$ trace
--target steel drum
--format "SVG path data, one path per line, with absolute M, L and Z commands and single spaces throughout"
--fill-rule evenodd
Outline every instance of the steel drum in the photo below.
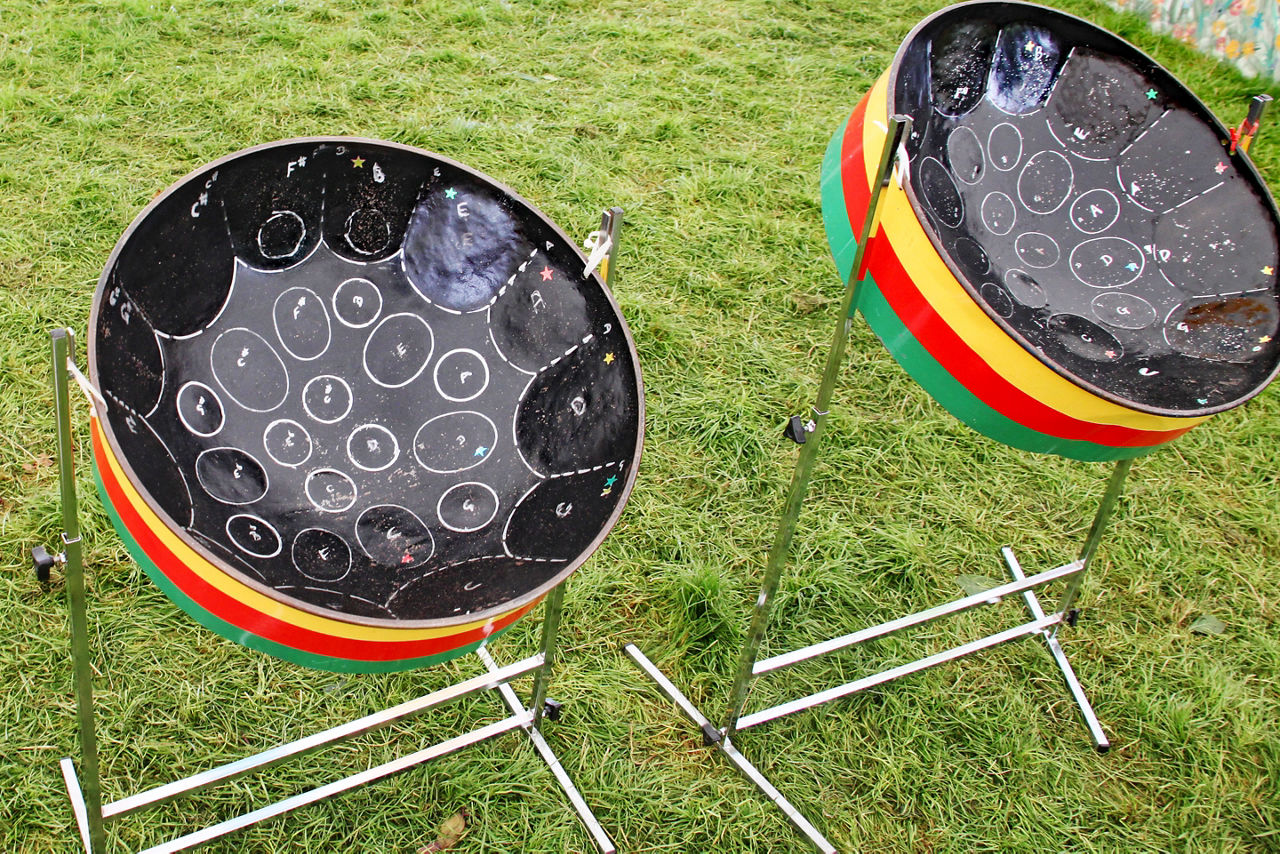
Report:
M 1019 448 L 1085 460 L 1121 459 L 1150 452 L 1217 413 L 1248 401 L 1275 377 L 1280 360 L 1277 276 L 1280 260 L 1277 207 L 1246 155 L 1229 150 L 1227 129 L 1169 73 L 1128 43 L 1080 19 L 1030 4 L 978 2 L 953 6 L 926 19 L 909 34 L 890 67 L 831 140 L 822 172 L 823 213 L 832 252 L 847 282 L 890 115 L 907 114 L 914 122 L 883 204 L 878 236 L 870 241 L 860 309 L 896 360 L 952 414 L 987 436 Z
M 169 597 L 206 627 L 247 646 L 312 667 L 351 672 L 391 671 L 435 663 L 463 654 L 505 629 L 586 560 L 616 523 L 632 487 L 642 446 L 643 391 L 632 339 L 613 297 L 563 232 L 514 192 L 460 164 L 414 148 L 364 139 L 318 138 L 271 143 L 234 154 L 182 178 L 141 212 L 115 247 L 97 288 L 90 321 L 89 372 L 105 403 L 91 424 L 95 467 L 106 508 L 132 554 Z

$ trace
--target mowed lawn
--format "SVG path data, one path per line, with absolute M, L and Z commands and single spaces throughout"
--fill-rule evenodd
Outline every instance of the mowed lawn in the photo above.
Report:
M 77 749 L 67 610 L 60 583 L 42 591 L 27 563 L 31 546 L 56 543 L 60 527 L 47 330 L 68 325 L 83 339 L 96 282 L 114 243 L 149 199 L 190 171 L 240 148 L 297 135 L 358 135 L 414 145 L 463 162 L 512 187 L 581 239 L 614 203 L 626 210 L 614 291 L 635 339 L 646 386 L 646 449 L 635 490 L 618 527 L 568 585 L 561 661 L 551 689 L 566 711 L 545 733 L 620 849 L 629 852 L 806 852 L 807 842 L 641 678 L 619 647 L 635 641 L 714 718 L 720 718 L 796 452 L 780 428 L 813 401 L 842 288 L 823 235 L 817 176 L 827 141 L 889 63 L 904 34 L 938 4 L 897 0 L 664 0 L 636 3 L 554 0 L 43 2 L 0 1 L 0 829 L 0 851 L 74 852 L 78 843 L 57 763 Z M 1280 395 L 1273 389 L 1138 463 L 1084 592 L 1082 620 L 1062 639 L 1116 747 L 1097 756 L 1042 644 L 1026 640 L 741 734 L 736 743 L 844 851 L 1280 851 L 1280 496 Z M 765 650 L 776 653 L 957 597 L 975 576 L 1002 578 L 999 547 L 1012 544 L 1028 570 L 1050 569 L 1076 556 L 1110 468 L 1017 452 L 968 431 L 910 380 L 859 318 Z M 104 784 L 112 800 L 348 720 L 481 671 L 474 659 L 398 676 L 357 677 L 305 670 L 228 643 L 187 619 L 136 567 L 113 532 L 93 487 L 84 401 L 74 402 Z M 416 852 L 464 823 L 456 852 L 588 852 L 593 845 L 524 737 L 511 735 L 213 844 L 211 851 Z M 119 848 L 138 849 L 412 750 L 504 713 L 496 701 L 481 698 L 131 818 L 111 829 Z M 1013 601 L 805 666 L 756 686 L 754 708 L 935 651 L 1021 618 Z M 1135 40 L 1234 126 L 1261 87 L 1094 2 L 1054 4 Z M 1251 153 L 1268 181 L 1280 181 L 1280 133 L 1265 125 Z M 536 648 L 538 622 L 527 618 L 493 647 L 507 662 Z

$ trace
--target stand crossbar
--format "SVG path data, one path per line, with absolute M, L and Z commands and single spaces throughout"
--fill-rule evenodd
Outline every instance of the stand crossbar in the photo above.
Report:
M 444 741 L 402 757 L 243 815 L 144 850 L 141 854 L 170 854 L 204 844 L 220 837 L 301 807 L 376 781 L 513 730 L 531 721 L 531 714 L 525 710 L 518 714 Z
M 440 707 L 471 694 L 497 687 L 534 671 L 543 665 L 543 656 L 538 654 L 501 669 L 460 682 L 448 687 L 333 728 L 162 786 L 104 805 L 102 811 L 104 820 L 111 821 L 146 808 L 160 805 L 182 795 L 191 794 L 208 787 L 228 782 L 251 772 L 263 770 L 289 758 L 299 757 L 324 747 L 342 742 L 428 710 Z
M 741 730 L 837 699 L 854 694 L 920 671 L 1014 640 L 1044 631 L 1063 622 L 1064 618 L 1060 612 L 1047 616 L 1043 615 L 1030 621 L 860 679 L 767 709 L 744 715 L 738 719 L 736 729 Z
M 805 647 L 757 660 L 813 469 L 854 316 L 858 309 L 866 257 L 876 239 L 881 199 L 891 181 L 901 141 L 910 133 L 910 117 L 891 116 L 852 266 L 812 414 L 807 424 L 795 416 L 787 434 L 801 446 L 738 664 L 723 725 L 717 729 L 636 646 L 628 644 L 624 652 L 702 732 L 706 745 L 714 746 L 768 798 L 780 808 L 794 827 L 807 837 L 819 852 L 833 852 L 837 849 L 731 744 L 735 733 L 816 706 L 1012 641 L 1039 633 L 1045 641 L 1088 730 L 1096 751 L 1105 752 L 1111 746 L 1056 637 L 1062 623 L 1075 624 L 1075 604 L 1085 575 L 1121 493 L 1133 459 L 1120 459 L 1116 464 L 1078 559 L 1060 567 L 1027 576 L 1008 547 L 1002 551 L 1012 580 L 976 594 Z M 745 706 L 755 678 L 971 609 L 994 604 L 1014 594 L 1021 595 L 1030 619 L 1005 629 L 829 689 L 748 714 Z M 1047 614 L 1041 606 L 1036 591 L 1056 582 L 1066 582 L 1056 609 Z
M 1017 593 L 1023 593 L 1054 580 L 1071 576 L 1083 571 L 1083 565 L 1079 560 L 1061 567 L 1038 574 L 1029 578 L 1025 577 L 943 605 L 893 620 L 865 629 L 756 662 L 751 671 L 755 676 L 781 669 L 837 650 L 846 648 L 895 633 L 902 630 L 985 605 L 997 603 L 1007 596 Z M 1045 617 L 1042 611 L 1036 618 Z

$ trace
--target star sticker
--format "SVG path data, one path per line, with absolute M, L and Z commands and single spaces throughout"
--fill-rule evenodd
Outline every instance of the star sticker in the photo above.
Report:
M 615 359 L 615 355 L 611 352 L 607 353 L 603 360 L 607 364 L 611 364 Z
M 1108 350 L 1104 352 L 1108 358 L 1112 359 L 1116 358 L 1116 351 L 1112 350 Z
M 607 479 L 606 483 L 606 487 L 612 487 L 617 480 L 617 476 L 613 475 Z
M 601 497 L 603 497 L 607 496 L 612 493 L 610 488 L 605 488 L 601 493 Z
M 543 281 L 549 281 L 552 279 L 553 271 L 548 267 L 544 267 L 540 272 L 542 282 Z
M 1154 100 L 1158 97 L 1158 92 L 1153 88 L 1146 91 L 1146 97 L 1150 100 Z
M 479 446 L 476 450 L 473 456 L 480 457 L 484 456 L 488 451 L 489 449 L 483 446 Z
M 1227 171 L 1228 167 L 1226 163 L 1220 161 L 1215 165 L 1214 169 L 1216 173 L 1220 175 Z
M 1274 268 L 1268 264 L 1261 269 L 1262 274 L 1269 276 L 1274 274 Z
M 363 168 L 365 161 L 362 157 L 358 156 L 352 160 L 353 168 Z
M 1268 343 L 1272 340 L 1272 337 L 1268 335 L 1264 335 L 1259 338 L 1259 342 L 1263 344 Z
M 1136 262 L 1131 262 L 1126 265 L 1126 269 L 1132 272 L 1136 272 L 1139 268 Z
M 456 189 L 452 188 L 448 188 L 445 192 L 446 198 L 451 200 L 455 198 L 457 194 Z

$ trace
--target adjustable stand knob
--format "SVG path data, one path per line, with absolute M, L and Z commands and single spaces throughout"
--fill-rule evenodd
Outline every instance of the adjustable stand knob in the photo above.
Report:
M 813 432 L 816 428 L 815 421 L 811 419 L 805 422 L 800 415 L 791 416 L 784 430 L 784 438 L 789 439 L 797 444 L 804 444 L 806 440 L 806 434 Z
M 37 546 L 32 549 L 31 555 L 34 568 L 39 582 L 47 584 L 51 579 L 51 571 L 54 565 L 65 560 L 64 555 L 51 555 L 44 546 Z

